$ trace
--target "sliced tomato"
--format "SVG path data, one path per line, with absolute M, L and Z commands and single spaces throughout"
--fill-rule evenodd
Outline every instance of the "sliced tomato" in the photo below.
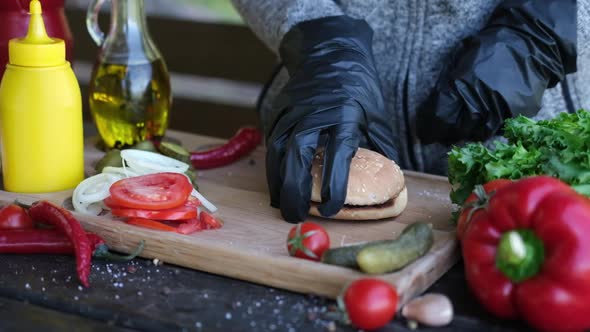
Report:
M 188 198 L 193 188 L 187 178 L 183 174 L 166 172 L 168 173 L 156 173 L 127 178 L 115 182 L 110 188 L 111 200 L 113 204 L 129 208 L 156 210 L 168 209 L 182 206 Z
M 187 200 L 186 205 L 194 206 L 195 208 L 200 206 L 202 205 L 201 201 L 197 198 L 193 196 L 189 196 Z
M 206 226 L 200 219 L 196 218 L 192 218 L 178 225 L 176 229 L 177 232 L 183 234 L 190 234 L 206 229 Z
M 142 218 L 130 218 L 126 220 L 126 223 L 129 224 L 141 227 L 157 230 L 163 231 L 174 232 L 176 231 L 176 228 L 158 221 Z
M 149 219 L 162 220 L 177 220 L 188 219 L 197 217 L 197 209 L 196 207 L 184 205 L 184 206 L 174 208 L 170 209 L 158 210 L 134 209 L 130 208 L 111 208 L 112 215 L 122 217 L 133 217 Z
M 103 200 L 103 203 L 108 207 L 112 209 L 117 208 L 123 208 L 125 207 L 115 204 L 115 203 L 111 197 L 109 196 Z
M 210 214 L 204 211 L 200 211 L 199 217 L 200 221 L 204 223 L 205 226 L 206 224 L 207 229 L 218 229 L 222 227 L 223 223 L 219 220 L 214 217 Z
M 201 201 L 197 198 L 193 196 L 189 196 L 184 205 L 184 206 L 197 208 L 201 206 L 202 205 Z M 103 200 L 103 201 L 106 206 L 112 209 L 122 209 L 126 208 L 126 207 L 116 204 L 110 196 Z

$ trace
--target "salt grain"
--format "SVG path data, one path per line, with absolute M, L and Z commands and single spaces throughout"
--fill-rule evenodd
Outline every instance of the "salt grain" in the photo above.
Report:
M 121 297 L 117 294 L 115 296 L 116 301 L 117 300 Z
M 202 328 L 202 323 L 200 322 L 196 322 L 195 325 L 195 327 L 200 328 L 198 329 Z
M 138 291 L 137 294 L 138 296 L 142 296 L 144 294 L 140 291 Z
M 232 314 L 229 312 L 228 311 L 225 315 L 225 317 L 227 320 L 231 320 L 232 318 Z
M 31 287 L 29 283 L 26 283 L 25 286 L 26 289 L 31 289 Z
M 78 286 L 78 290 L 81 291 L 83 290 L 82 286 Z
M 79 297 L 78 296 L 74 296 L 74 300 L 77 301 L 79 300 Z
M 336 331 L 336 325 L 334 321 L 330 321 L 328 324 L 327 328 L 329 332 L 333 332 Z
M 252 321 L 251 320 L 250 325 L 251 327 L 255 327 L 256 326 L 256 322 Z

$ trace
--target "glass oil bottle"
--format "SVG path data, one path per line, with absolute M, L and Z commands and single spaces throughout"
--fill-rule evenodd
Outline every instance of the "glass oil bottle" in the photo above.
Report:
M 149 34 L 144 9 L 143 0 L 111 0 L 111 18 L 109 34 L 105 37 L 98 25 L 98 13 L 105 0 L 93 0 L 87 12 L 87 25 L 90 35 L 101 48 L 93 69 L 89 89 L 89 108 L 98 131 L 107 148 L 125 148 L 147 139 L 158 140 L 162 138 L 167 130 L 172 99 L 169 74 L 164 60 Z

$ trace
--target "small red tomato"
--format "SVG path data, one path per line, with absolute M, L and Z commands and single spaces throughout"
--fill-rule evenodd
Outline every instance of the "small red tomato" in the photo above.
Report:
M 15 204 L 10 204 L 5 206 L 0 209 L 0 229 L 30 229 L 34 228 L 34 223 L 25 209 Z
M 382 280 L 367 278 L 356 279 L 346 289 L 343 296 L 343 302 L 348 318 L 352 325 L 360 329 L 367 330 L 377 329 L 385 325 L 393 319 L 397 310 L 398 296 L 396 289 L 390 284 Z
M 318 224 L 310 222 L 296 224 L 290 231 L 287 238 L 287 248 L 290 255 L 295 257 L 317 261 L 321 259 L 322 255 L 330 246 L 330 240 L 328 234 L 324 228 Z
M 467 230 L 469 225 L 482 210 L 487 205 L 487 201 L 492 193 L 512 182 L 511 180 L 505 179 L 496 179 L 498 180 L 493 180 L 483 185 L 485 195 L 476 191 L 477 189 L 467 198 L 462 207 L 460 215 L 457 222 L 457 238 L 460 242 Z

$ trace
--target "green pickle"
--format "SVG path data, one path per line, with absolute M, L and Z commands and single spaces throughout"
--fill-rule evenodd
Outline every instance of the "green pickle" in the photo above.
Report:
M 90 110 L 99 133 L 102 139 L 108 148 L 126 148 L 148 139 L 162 139 L 168 126 L 171 103 L 171 93 L 170 82 L 164 62 L 159 59 L 150 63 L 127 64 L 99 63 L 94 68 L 90 84 L 89 101 Z

